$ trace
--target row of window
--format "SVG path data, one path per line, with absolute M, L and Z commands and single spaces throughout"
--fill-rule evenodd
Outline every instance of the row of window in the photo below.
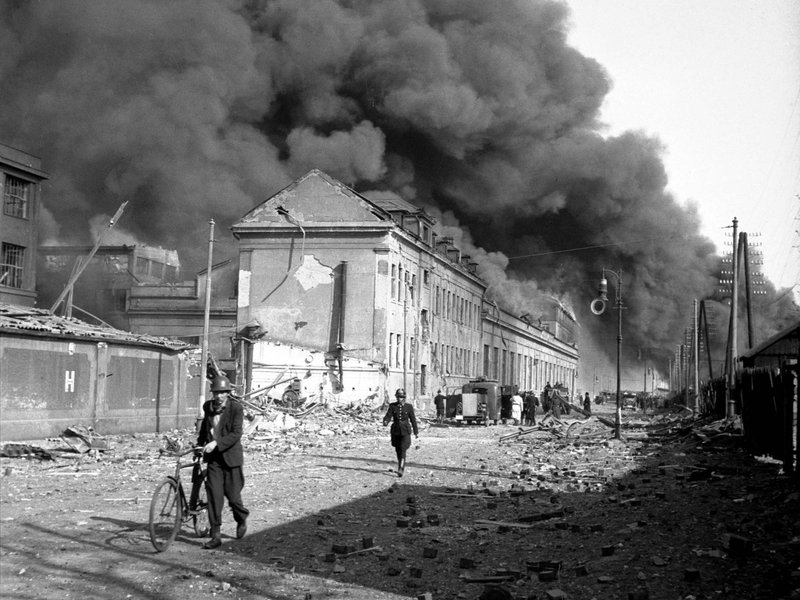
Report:
M 459 296 L 454 292 L 441 288 L 437 285 L 435 288 L 434 299 L 434 314 L 439 315 L 443 319 L 452 321 L 456 323 L 470 327 L 474 329 L 478 329 L 481 316 L 480 306 L 464 297 Z
M 459 324 L 478 329 L 481 316 L 479 305 L 449 290 L 437 285 L 434 292 L 433 307 L 433 312 L 442 318 Z M 410 270 L 398 264 L 392 264 L 390 286 L 391 300 L 399 302 L 408 302 L 411 306 L 415 305 L 419 292 L 417 286 L 417 275 Z M 423 283 L 427 288 L 430 284 L 430 274 L 429 270 L 423 270 Z
M 417 292 L 417 275 L 406 269 L 401 265 L 391 264 L 391 299 L 395 301 L 404 301 L 414 305 L 415 301 L 415 295 Z M 427 271 L 425 271 L 426 286 L 428 282 L 427 279 Z
M 530 356 L 490 346 L 484 344 L 483 372 L 486 377 L 506 383 L 514 383 L 519 385 L 521 389 L 530 390 L 538 389 L 547 381 L 553 383 L 560 382 L 569 384 L 575 372 L 574 367 L 564 366 L 552 362 L 540 360 Z
M 477 352 L 462 348 L 450 345 L 433 343 L 431 347 L 431 353 L 432 363 L 441 373 L 468 376 L 477 372 L 479 357 Z
M 143 257 L 136 257 L 136 262 L 135 271 L 136 275 L 144 275 L 154 277 L 158 279 L 173 282 L 177 281 L 178 274 L 177 267 Z
M 29 182 L 5 173 L 3 184 L 3 214 L 14 217 L 25 219 L 29 218 Z M 23 288 L 24 274 L 25 247 L 3 242 L 0 259 L 0 286 Z
M 545 382 L 570 382 L 574 373 L 574 368 L 563 366 L 547 361 L 541 361 L 530 356 L 484 345 L 483 364 L 483 376 L 506 383 L 519 385 L 521 389 L 529 390 L 538 389 Z M 431 362 L 435 371 L 452 375 L 471 376 L 479 372 L 479 352 L 442 343 L 432 343 L 431 348 Z M 415 370 L 416 350 L 414 336 L 408 339 L 409 346 L 406 352 L 402 334 L 389 333 L 389 343 L 388 364 L 390 368 L 407 368 Z

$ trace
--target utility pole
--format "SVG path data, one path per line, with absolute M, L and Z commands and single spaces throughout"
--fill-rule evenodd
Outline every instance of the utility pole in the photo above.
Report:
M 694 298 L 693 303 L 693 338 L 692 336 L 694 379 L 694 393 L 692 407 L 697 414 L 699 407 L 699 339 L 698 316 L 698 300 Z
M 65 309 L 66 316 L 71 316 L 71 301 L 74 284 L 89 264 L 105 238 L 105 234 L 113 228 L 121 216 L 128 202 L 124 201 L 120 206 L 112 218 L 110 219 L 105 231 L 101 232 L 93 247 L 87 257 L 83 259 L 78 257 L 73 268 L 73 272 L 70 277 L 64 288 L 50 309 L 53 314 L 68 295 L 70 299 L 69 305 Z
M 727 367 L 728 365 L 726 392 L 726 416 L 730 418 L 735 416 L 735 400 L 733 392 L 736 381 L 736 367 L 738 318 L 738 249 L 737 245 L 738 233 L 738 219 L 734 216 L 733 224 L 732 267 L 731 302 L 730 323 Z
M 646 394 L 647 392 L 647 352 L 648 348 L 643 348 L 642 353 L 644 366 L 643 367 L 643 393 Z
M 210 229 L 209 233 L 207 274 L 205 290 L 205 302 L 203 332 L 200 363 L 198 417 L 197 423 L 198 427 L 203 417 L 203 405 L 205 401 L 206 391 L 206 375 L 208 355 L 210 318 L 211 284 L 213 260 L 214 229 L 215 223 L 212 218 L 209 222 Z

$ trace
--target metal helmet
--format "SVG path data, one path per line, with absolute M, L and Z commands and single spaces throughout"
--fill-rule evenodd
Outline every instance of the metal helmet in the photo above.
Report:
M 403 397 L 401 398 L 406 398 L 406 393 L 405 389 L 401 388 L 398 388 L 395 393 L 395 396 L 398 398 Z
M 211 386 L 211 393 L 222 392 L 230 392 L 232 389 L 230 382 L 225 376 L 218 376 L 212 381 Z

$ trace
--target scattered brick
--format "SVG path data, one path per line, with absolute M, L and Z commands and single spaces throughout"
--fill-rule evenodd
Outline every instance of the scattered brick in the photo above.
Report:
M 558 573 L 556 570 L 546 569 L 538 572 L 538 580 L 542 582 L 554 581 L 558 579 Z
M 751 553 L 753 549 L 753 543 L 751 539 L 735 534 L 730 534 L 728 540 L 728 550 L 731 555 L 740 557 L 745 556 Z
M 684 570 L 684 580 L 692 582 L 700 580 L 700 571 L 695 568 L 688 568 Z
M 423 549 L 423 557 L 426 558 L 436 558 L 438 554 L 438 548 L 427 547 Z

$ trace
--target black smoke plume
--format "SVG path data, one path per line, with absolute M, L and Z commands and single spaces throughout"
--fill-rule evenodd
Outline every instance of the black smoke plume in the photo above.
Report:
M 261 0 L 102 0 L 7 2 L 0 7 L 0 141 L 40 156 L 51 176 L 45 191 L 42 242 L 89 243 L 89 218 L 112 214 L 126 199 L 131 203 L 119 226 L 143 242 L 178 249 L 185 265 L 203 267 L 209 218 L 217 220 L 220 242 L 233 246 L 225 227 L 310 168 L 320 169 L 363 192 L 393 192 L 438 214 L 478 262 L 496 297 L 514 312 L 540 313 L 548 302 L 572 303 L 582 326 L 582 348 L 613 355 L 614 317 L 586 314 L 603 267 L 622 271 L 625 304 L 625 345 L 628 355 L 648 346 L 664 368 L 690 319 L 692 299 L 712 295 L 721 264 L 710 241 L 700 236 L 697 211 L 681 206 L 667 191 L 659 141 L 636 131 L 608 138 L 600 134 L 599 108 L 611 85 L 603 67 L 567 44 L 569 10 L 564 3 L 547 0 Z M 761 327 L 772 332 L 781 324 L 774 318 Z

